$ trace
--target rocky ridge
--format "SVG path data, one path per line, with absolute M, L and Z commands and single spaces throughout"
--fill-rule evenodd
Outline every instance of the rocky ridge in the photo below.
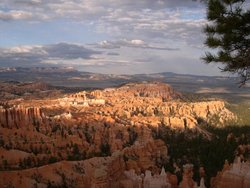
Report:
M 23 127 L 31 125 L 35 122 L 39 122 L 42 120 L 43 116 L 42 111 L 41 113 L 41 108 L 35 107 L 30 107 L 16 106 L 18 107 L 4 108 L 0 108 L 0 123 L 1 127 Z
M 8 105 L 0 107 L 0 139 L 2 159 L 1 169 L 6 170 L 0 173 L 1 180 L 0 185 L 5 187 L 9 184 L 16 185 L 18 181 L 25 182 L 19 186 L 27 187 L 36 184 L 42 187 L 50 184 L 62 186 L 64 184 L 68 185 L 75 182 L 74 187 L 94 186 L 99 187 L 129 187 L 125 171 L 134 171 L 137 175 L 144 174 L 149 170 L 155 175 L 159 174 L 162 166 L 169 161 L 168 149 L 164 142 L 153 137 L 152 127 L 157 129 L 158 126 L 166 126 L 173 129 L 196 129 L 201 121 L 209 121 L 215 118 L 221 125 L 236 118 L 234 114 L 227 109 L 223 101 L 186 102 L 181 100 L 180 94 L 167 85 L 158 83 L 152 83 L 147 87 L 147 83 L 126 85 L 119 88 L 112 88 L 90 92 L 82 92 L 52 99 L 8 101 Z M 166 181 L 174 187 L 176 186 L 176 178 L 170 174 L 164 174 Z M 22 151 L 18 153 L 19 159 L 8 160 L 9 152 Z M 78 162 L 68 162 L 64 160 L 73 160 Z M 13 174 L 13 182 L 9 181 Z M 50 175 L 45 174 L 45 168 Z M 9 173 L 8 169 L 15 170 Z M 65 182 L 63 177 L 67 177 Z

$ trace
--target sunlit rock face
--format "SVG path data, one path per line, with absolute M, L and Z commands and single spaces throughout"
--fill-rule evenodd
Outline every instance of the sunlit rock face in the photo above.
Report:
M 1 108 L 0 111 L 0 123 L 2 126 L 3 127 L 12 128 L 17 127 L 15 128 L 32 125 L 34 123 L 41 120 L 43 116 L 43 115 L 40 108 L 38 107 L 30 107 L 16 106 L 18 107 L 6 108 Z
M 138 173 L 142 171 L 144 171 L 151 168 L 152 169 L 156 168 L 157 165 L 162 165 L 168 160 L 167 149 L 163 141 L 159 140 L 152 140 L 150 141 L 146 141 L 143 143 L 136 143 L 132 146 L 124 149 L 124 155 L 126 159 L 126 166 L 128 170 L 133 169 Z
M 181 94 L 173 89 L 170 85 L 163 83 L 156 82 L 154 83 L 135 83 L 127 84 L 124 86 L 119 88 L 119 91 L 122 92 L 126 92 L 135 96 L 146 97 L 157 98 L 161 98 L 164 100 L 168 100 L 177 99 L 181 97 Z
M 250 186 L 250 161 L 245 162 L 241 162 L 240 158 L 237 158 L 234 163 L 230 165 L 226 162 L 222 171 L 218 173 L 216 177 L 211 179 L 211 184 L 213 188 L 249 188 Z
M 236 119 L 236 116 L 225 107 L 225 105 L 224 101 L 208 101 L 206 102 L 194 102 L 190 103 L 182 102 L 169 102 L 165 105 L 169 108 L 163 108 L 162 111 L 165 116 L 164 118 L 164 122 L 174 128 L 193 128 L 199 123 L 198 120 L 199 119 L 206 121 L 212 120 L 213 118 L 217 118 L 217 123 L 221 125 L 222 125 L 227 121 L 231 121 Z
M 103 114 L 107 114 L 114 115 L 118 117 L 128 119 L 134 122 L 139 121 L 146 124 L 157 125 L 164 123 L 165 125 L 175 129 L 176 128 L 182 129 L 187 128 L 195 128 L 200 123 L 199 120 L 202 120 L 206 122 L 212 121 L 215 125 L 219 126 L 225 124 L 226 122 L 236 120 L 236 116 L 225 107 L 225 101 L 215 100 L 199 102 L 186 102 L 182 95 L 166 84 L 160 83 L 135 83 L 133 84 L 127 84 L 119 88 L 112 88 L 102 91 L 102 96 L 107 102 L 107 103 L 112 105 L 112 112 L 107 108 L 101 109 Z

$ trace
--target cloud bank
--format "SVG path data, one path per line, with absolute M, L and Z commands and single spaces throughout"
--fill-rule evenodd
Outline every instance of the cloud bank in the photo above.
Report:
M 59 44 L 48 45 L 42 46 L 22 46 L 10 48 L 1 48 L 0 51 L 0 58 L 1 66 L 38 66 L 42 64 L 54 61 L 60 61 L 80 59 L 93 59 L 93 55 L 101 54 L 101 52 L 92 50 L 80 45 L 63 43 L 59 43 Z
M 206 9 L 205 5 L 199 1 L 189 0 L 142 0 L 138 1 L 130 0 L 52 0 L 2 0 L 0 3 L 0 34 L 3 38 L 0 50 L 0 66 L 36 66 L 54 64 L 61 64 L 74 65 L 82 69 L 89 69 L 100 72 L 123 73 L 142 72 L 171 71 L 182 70 L 183 73 L 188 73 L 194 70 L 185 60 L 197 62 L 195 70 L 207 70 L 207 74 L 216 73 L 215 69 L 208 66 L 204 69 L 204 65 L 200 62 L 200 58 L 203 54 L 205 50 L 203 45 L 204 37 L 202 33 L 202 28 L 207 22 L 205 17 Z

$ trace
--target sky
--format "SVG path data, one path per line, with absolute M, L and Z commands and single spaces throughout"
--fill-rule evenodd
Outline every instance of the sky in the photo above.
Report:
M 172 72 L 185 74 L 206 75 L 221 75 L 218 64 L 212 64 L 208 65 L 202 62 L 201 58 L 207 50 L 203 44 L 205 39 L 202 29 L 207 22 L 206 17 L 206 8 L 203 3 L 191 0 L 0 0 L 0 67 L 24 67 L 59 66 L 73 67 L 79 70 L 84 71 L 112 74 L 133 74 L 167 72 Z

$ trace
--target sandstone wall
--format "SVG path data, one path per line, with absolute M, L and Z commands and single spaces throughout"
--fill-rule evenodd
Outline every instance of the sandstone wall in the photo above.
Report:
M 0 125 L 3 127 L 9 127 L 7 128 L 16 127 L 21 127 L 32 124 L 32 123 L 41 121 L 41 120 L 43 116 L 41 109 L 37 107 L 28 107 L 17 106 L 19 107 L 14 107 L 6 109 L 2 108 L 0 110 Z

